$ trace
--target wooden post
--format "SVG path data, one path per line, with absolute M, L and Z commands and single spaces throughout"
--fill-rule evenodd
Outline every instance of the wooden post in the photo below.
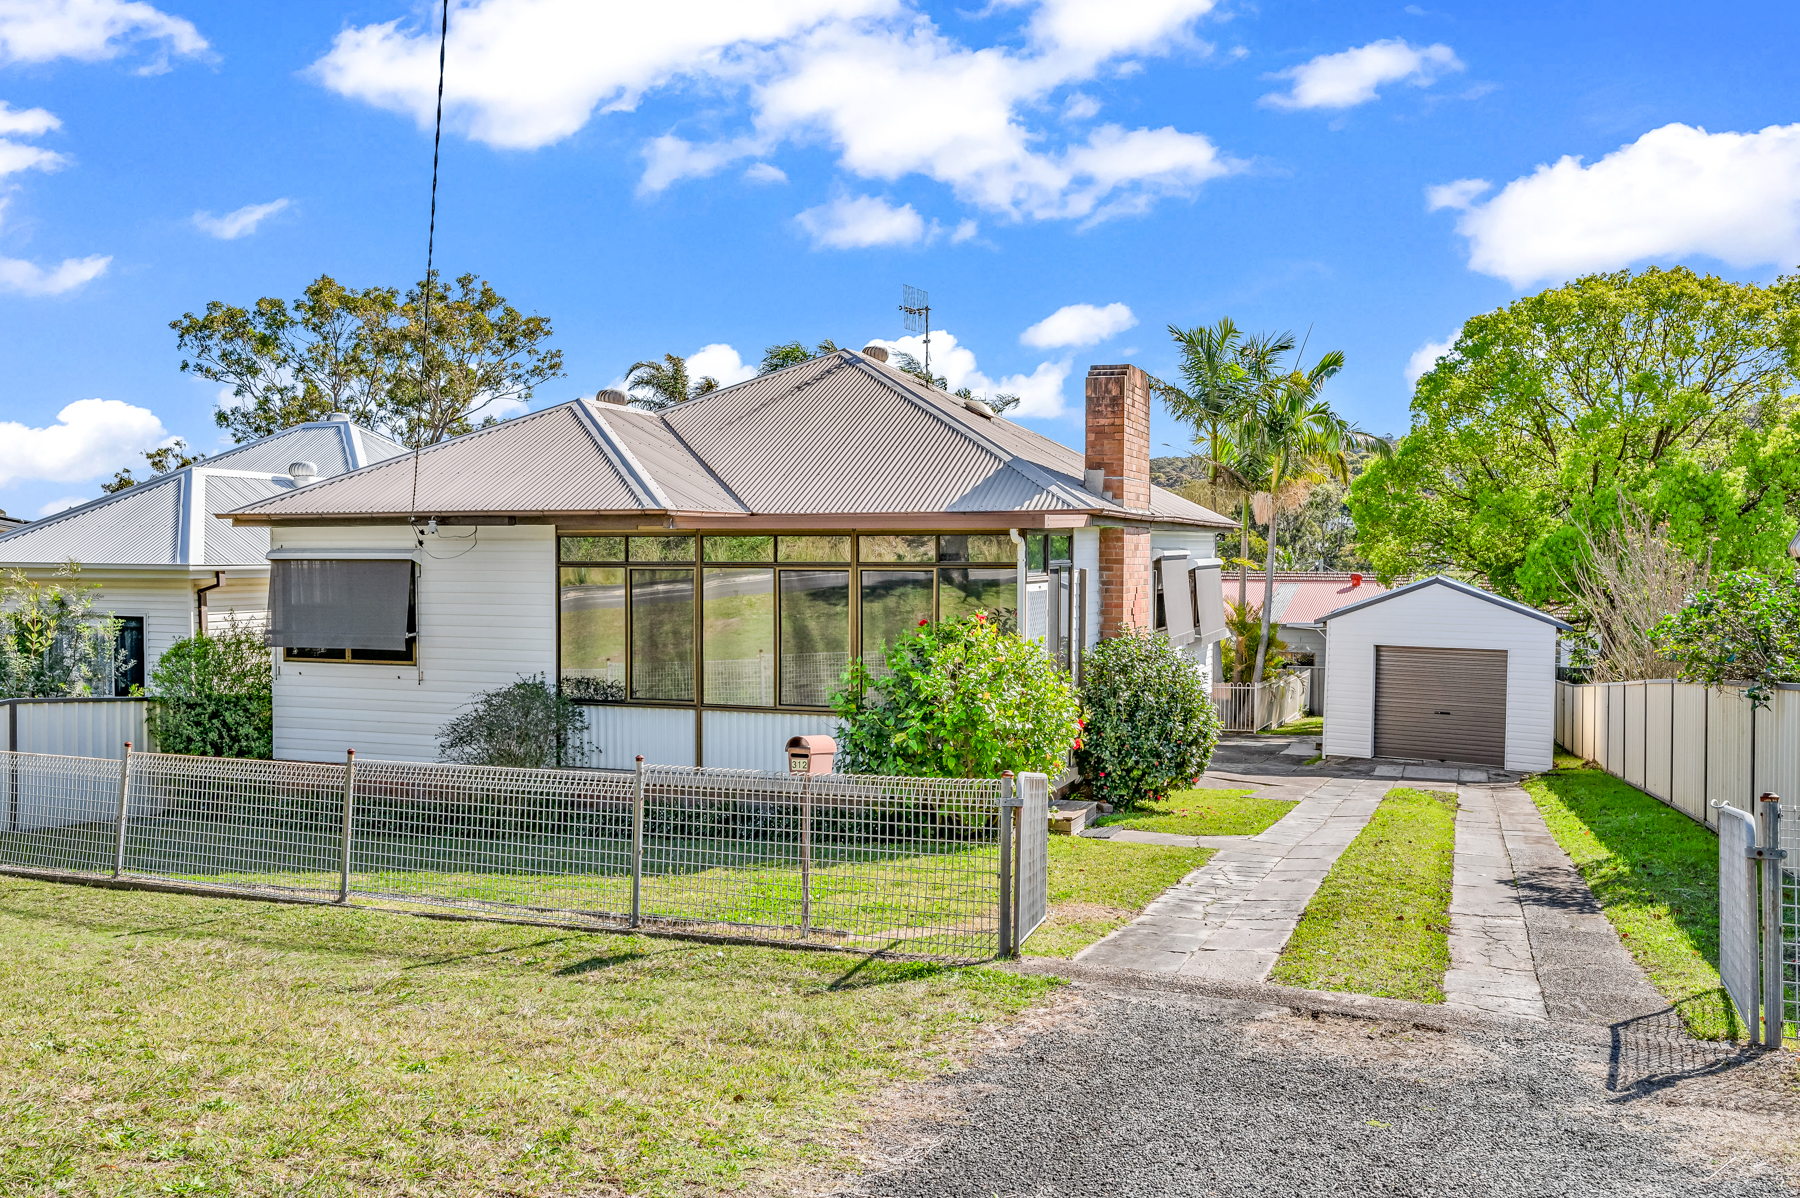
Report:
M 118 879 L 123 872 L 129 811 L 129 792 L 132 751 L 132 742 L 126 741 L 124 745 L 124 752 L 121 768 L 115 832 L 115 855 L 113 877 Z

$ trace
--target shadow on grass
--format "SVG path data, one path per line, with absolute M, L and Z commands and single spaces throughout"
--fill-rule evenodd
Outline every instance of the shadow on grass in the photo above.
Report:
M 546 937 L 530 943 L 484 950 L 445 957 L 421 961 L 405 966 L 406 970 L 413 970 L 447 965 L 469 960 L 496 957 L 583 938 L 575 935 Z
M 825 988 L 830 991 L 848 991 L 903 982 L 926 980 L 948 973 L 951 967 L 934 962 L 898 961 L 884 958 L 883 953 L 876 953 L 861 958 Z
M 1620 1095 L 1618 1101 L 1629 1102 L 1651 1095 L 1681 1081 L 1729 1071 L 1754 1060 L 1769 1050 L 1753 1044 L 1731 1043 L 1748 1034 L 1728 999 L 1721 990 L 1700 992 L 1676 1001 L 1666 1009 L 1611 1025 L 1611 1047 L 1608 1063 L 1607 1089 Z M 1727 1013 L 1728 1041 L 1709 1041 L 1692 1038 L 1687 1029 L 1694 1020 L 1687 1008 L 1702 1007 L 1709 1015 L 1722 1000 Z

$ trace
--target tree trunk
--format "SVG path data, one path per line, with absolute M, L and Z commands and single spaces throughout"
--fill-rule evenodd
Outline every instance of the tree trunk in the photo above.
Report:
M 1267 532 L 1267 552 L 1265 576 L 1265 592 L 1261 615 L 1261 634 L 1257 650 L 1255 672 L 1252 676 L 1252 684 L 1262 681 L 1266 660 L 1271 622 L 1272 598 L 1277 536 L 1276 531 L 1277 514 L 1272 491 L 1270 505 L 1270 520 Z

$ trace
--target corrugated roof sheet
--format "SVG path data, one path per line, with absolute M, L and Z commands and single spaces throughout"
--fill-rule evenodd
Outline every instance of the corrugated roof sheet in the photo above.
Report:
M 417 499 L 413 499 L 411 458 L 380 464 L 255 506 L 241 515 L 284 520 L 312 516 L 675 512 L 731 515 L 1073 512 L 1131 515 L 1120 505 L 1082 490 L 1083 455 L 1017 424 L 972 413 L 956 398 L 862 355 L 843 350 L 652 414 L 579 399 L 441 444 L 421 453 Z M 1226 528 L 1233 522 L 1185 499 L 1152 489 L 1154 517 Z
M 284 472 L 293 460 L 313 461 L 322 475 L 345 470 L 353 452 L 385 458 L 405 450 L 385 438 L 341 421 L 308 423 L 214 455 L 197 465 L 157 476 L 141 484 L 33 522 L 0 537 L 0 565 L 61 563 L 72 558 L 86 565 L 179 566 L 263 565 L 269 537 L 265 530 L 210 518 L 295 488 Z M 199 488 L 202 524 L 186 521 L 188 488 Z

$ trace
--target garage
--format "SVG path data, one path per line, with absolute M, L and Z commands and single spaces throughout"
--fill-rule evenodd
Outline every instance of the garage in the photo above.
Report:
M 1380 594 L 1325 615 L 1326 655 L 1331 682 L 1326 695 L 1323 752 L 1329 756 L 1465 763 L 1523 771 L 1547 769 L 1552 764 L 1555 673 L 1558 637 L 1571 627 L 1554 617 L 1460 581 L 1437 576 Z

